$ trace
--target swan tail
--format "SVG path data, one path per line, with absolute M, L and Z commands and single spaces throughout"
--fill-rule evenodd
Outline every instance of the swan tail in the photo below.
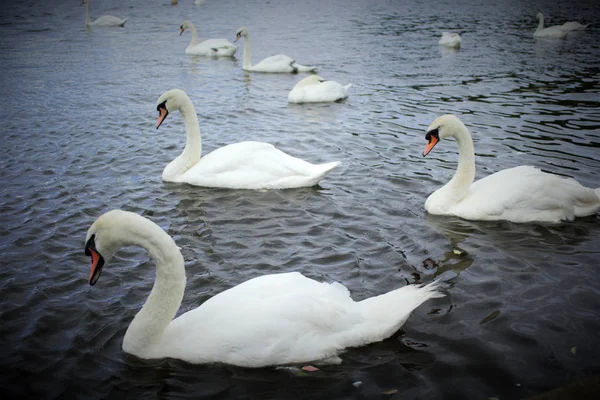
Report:
M 298 72 L 313 72 L 317 70 L 317 67 L 313 66 L 306 66 L 295 63 L 294 62 L 294 67 L 296 68 Z
M 127 22 L 129 18 L 125 18 L 120 25 L 120 26 L 124 27 L 125 23 Z
M 600 188 L 595 188 L 597 189 L 594 189 L 595 194 L 597 195 L 600 200 Z
M 381 295 L 369 298 L 359 302 L 365 317 L 365 322 L 359 326 L 360 331 L 356 336 L 362 341 L 358 345 L 380 341 L 389 337 L 401 328 L 408 318 L 413 310 L 429 299 L 444 297 L 445 295 L 437 290 L 442 282 L 439 280 L 426 285 L 408 285 Z

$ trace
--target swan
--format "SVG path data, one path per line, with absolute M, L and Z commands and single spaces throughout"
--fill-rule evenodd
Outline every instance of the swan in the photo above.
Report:
M 180 27 L 180 36 L 187 29 L 191 30 L 192 36 L 191 41 L 185 51 L 186 54 L 196 55 L 217 56 L 230 57 L 234 55 L 237 49 L 237 47 L 226 39 L 209 39 L 198 43 L 198 37 L 196 27 L 189 21 L 186 19 Z
M 136 245 L 146 249 L 157 265 L 155 282 L 146 302 L 130 324 L 124 336 L 122 347 L 125 352 L 144 359 L 174 358 L 197 364 L 204 363 L 222 363 L 244 367 L 260 367 L 294 363 L 315 362 L 339 364 L 341 360 L 338 355 L 345 348 L 356 347 L 383 340 L 397 331 L 406 321 L 414 309 L 430 298 L 444 297 L 437 290 L 439 280 L 424 286 L 410 285 L 357 302 L 351 299 L 348 289 L 339 283 L 322 283 L 308 278 L 297 272 L 269 274 L 253 278 L 214 296 L 198 307 L 174 319 L 183 298 L 186 281 L 184 259 L 173 239 L 156 224 L 137 214 L 120 210 L 112 210 L 99 217 L 90 227 L 86 235 L 85 254 L 92 258 L 88 284 L 95 285 L 101 274 L 103 267 L 122 246 Z
M 446 32 L 442 32 L 442 36 L 438 43 L 441 45 L 453 48 L 460 48 L 462 41 L 461 36 L 457 33 Z
M 122 19 L 111 15 L 105 15 L 100 17 L 93 21 L 91 20 L 90 15 L 90 4 L 91 0 L 82 0 L 82 4 L 86 4 L 86 26 L 109 27 L 123 27 L 129 18 Z
M 190 99 L 185 92 L 179 89 L 174 89 L 164 93 L 159 97 L 157 109 L 159 113 L 157 124 L 157 130 L 170 112 L 179 110 L 185 121 L 186 133 L 186 145 L 181 155 L 166 166 L 162 175 L 163 182 L 183 182 L 198 186 L 238 189 L 281 189 L 314 186 L 341 162 L 334 162 L 315 165 L 289 155 L 277 149 L 271 144 L 260 142 L 248 141 L 227 145 L 201 157 L 201 138 L 196 111 Z
M 569 21 L 560 26 L 560 29 L 566 32 L 581 30 L 582 30 L 586 29 L 589 25 L 590 24 L 582 25 L 581 23 L 574 21 Z
M 310 75 L 297 83 L 288 95 L 288 102 L 293 103 L 327 102 L 333 102 L 342 100 L 348 97 L 348 89 L 353 85 L 351 84 L 345 85 L 345 86 L 335 81 L 327 81 L 318 75 Z
M 267 57 L 254 66 L 251 63 L 251 44 L 248 31 L 246 27 L 238 28 L 234 42 L 236 42 L 243 36 L 245 40 L 243 62 L 243 70 L 248 71 L 274 73 L 286 73 L 309 72 L 315 71 L 318 67 L 300 65 L 291 57 L 284 55 L 278 55 Z
M 531 166 L 520 166 L 500 171 L 474 182 L 475 174 L 475 153 L 471 135 L 463 123 L 455 115 L 446 115 L 436 118 L 428 129 L 426 136 L 428 143 L 422 155 L 426 156 L 440 140 L 450 137 L 455 138 L 459 148 L 458 168 L 454 176 L 447 184 L 430 195 L 425 202 L 425 209 L 431 214 L 456 216 L 470 220 L 508 220 L 514 222 L 550 222 L 557 223 L 561 221 L 594 214 L 600 209 L 600 188 L 594 189 L 585 187 L 575 180 L 544 172 Z
M 553 26 L 544 28 L 544 17 L 542 13 L 538 12 L 536 16 L 539 22 L 536 30 L 533 36 L 537 38 L 561 38 L 561 39 L 566 37 L 567 33 L 566 31 L 562 30 L 560 26 Z

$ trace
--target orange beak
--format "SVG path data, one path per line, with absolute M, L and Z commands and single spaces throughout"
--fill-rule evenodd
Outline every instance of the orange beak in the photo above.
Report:
M 89 277 L 89 284 L 94 285 L 97 281 L 100 276 L 104 262 L 103 258 L 102 258 L 98 252 L 90 248 L 89 251 L 92 261 Z
M 426 146 L 423 153 L 423 156 L 426 156 L 433 148 L 439 141 L 439 139 L 435 136 L 431 135 L 430 138 L 429 142 Z
M 182 27 L 180 29 L 180 37 L 182 35 L 185 29 Z
M 168 110 L 167 112 L 166 108 L 159 108 L 159 116 L 156 125 L 156 129 L 158 129 L 162 123 L 163 123 L 166 118 L 168 114 Z

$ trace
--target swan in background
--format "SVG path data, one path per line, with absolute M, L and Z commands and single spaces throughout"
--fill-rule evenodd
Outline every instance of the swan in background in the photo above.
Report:
M 234 42 L 237 42 L 241 37 L 245 38 L 243 61 L 243 70 L 248 71 L 274 73 L 286 73 L 309 72 L 315 71 L 318 67 L 300 65 L 291 57 L 284 55 L 278 55 L 267 57 L 254 66 L 251 63 L 251 44 L 248 31 L 246 27 L 238 28 Z
M 201 157 L 201 138 L 197 115 L 191 100 L 183 90 L 173 89 L 162 94 L 158 100 L 158 110 L 157 130 L 169 113 L 179 110 L 185 122 L 186 134 L 186 145 L 181 155 L 166 166 L 162 175 L 163 182 L 183 182 L 198 186 L 238 189 L 281 189 L 314 186 L 340 163 L 333 162 L 315 165 L 289 155 L 277 149 L 273 145 L 261 142 L 247 141 L 227 145 Z
M 440 140 L 450 137 L 455 137 L 459 150 L 458 168 L 454 176 L 447 184 L 430 195 L 425 203 L 426 210 L 431 214 L 456 216 L 470 220 L 508 220 L 514 222 L 558 222 L 596 213 L 600 208 L 600 188 L 594 189 L 585 187 L 572 178 L 566 178 L 543 172 L 531 166 L 520 166 L 500 171 L 474 182 L 475 174 L 475 154 L 471 135 L 465 125 L 455 115 L 444 115 L 434 120 L 428 129 L 426 136 L 428 143 L 422 155 L 427 155 Z
M 461 36 L 457 33 L 446 32 L 442 32 L 442 36 L 438 43 L 441 45 L 448 47 L 455 48 L 460 48 L 462 41 Z
M 574 21 L 569 21 L 560 26 L 560 29 L 566 32 L 581 30 L 582 30 L 586 29 L 589 25 L 590 24 L 582 25 L 581 23 Z
M 197 5 L 201 5 L 205 4 L 206 0 L 195 0 L 194 4 Z
M 222 363 L 244 367 L 261 367 L 295 363 L 317 362 L 339 364 L 342 360 L 337 355 L 346 348 L 361 346 L 388 338 L 405 323 L 413 310 L 427 300 L 445 296 L 437 291 L 438 281 L 425 286 L 410 285 L 357 302 L 351 299 L 348 289 L 339 283 L 321 283 L 296 272 L 270 274 L 253 278 L 214 296 L 199 306 L 174 319 L 183 298 L 186 282 L 184 259 L 173 239 L 156 224 L 137 214 L 119 210 L 112 210 L 101 216 L 90 226 L 86 237 L 85 254 L 92 258 L 88 284 L 93 285 L 98 281 L 103 267 L 122 246 L 136 245 L 146 249 L 156 265 L 155 283 L 144 305 L 131 322 L 124 336 L 122 347 L 125 352 L 144 359 L 173 358 L 193 363 Z
M 288 102 L 293 103 L 327 102 L 333 102 L 342 100 L 348 97 L 348 89 L 353 85 L 351 84 L 345 85 L 345 86 L 335 81 L 327 81 L 318 75 L 311 75 L 299 81 L 290 92 L 288 96 Z
M 198 43 L 198 36 L 196 28 L 190 21 L 185 20 L 180 27 L 180 36 L 187 29 L 191 30 L 192 37 L 191 41 L 185 51 L 186 54 L 194 55 L 217 56 L 230 57 L 234 55 L 237 49 L 237 47 L 226 39 L 209 39 Z
M 90 15 L 90 4 L 91 0 L 82 0 L 82 4 L 86 4 L 86 26 L 109 27 L 123 27 L 129 18 L 122 19 L 111 15 L 105 15 L 100 17 L 93 21 L 91 20 Z
M 566 38 L 567 32 L 562 30 L 560 26 L 553 26 L 544 28 L 544 17 L 542 13 L 538 12 L 536 16 L 539 22 L 536 30 L 533 36 L 537 38 Z

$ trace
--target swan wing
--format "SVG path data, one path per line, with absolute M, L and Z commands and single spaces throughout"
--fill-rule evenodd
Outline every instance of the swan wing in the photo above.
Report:
M 96 26 L 101 26 L 108 27 L 112 26 L 115 27 L 120 26 L 124 26 L 128 18 L 123 19 L 113 16 L 109 15 L 105 15 L 100 17 L 91 23 L 91 25 Z
M 238 48 L 235 45 L 226 39 L 208 39 L 194 46 L 189 46 L 186 50 L 186 54 L 203 55 L 233 56 Z
M 296 87 L 288 94 L 288 101 L 294 103 L 321 102 L 333 102 L 348 98 L 348 89 L 351 85 L 344 86 L 335 81 L 325 81 L 318 84 Z
M 565 219 L 572 219 L 576 216 L 588 215 L 600 209 L 600 200 L 594 190 L 585 187 L 573 179 L 561 177 L 557 175 L 546 173 L 532 166 L 521 166 L 503 170 L 479 180 L 472 184 L 466 197 L 450 209 L 452 214 L 468 219 L 491 220 L 505 219 L 515 222 L 524 222 L 539 221 L 558 222 Z
M 258 63 L 252 66 L 252 71 L 263 72 L 293 72 L 295 68 L 291 65 L 295 63 L 294 58 L 281 54 L 268 57 L 262 60 Z
M 314 185 L 339 163 L 332 163 L 315 165 L 287 154 L 267 143 L 247 141 L 228 145 L 218 149 L 201 158 L 198 163 L 183 174 L 179 181 L 199 186 L 232 188 L 239 189 L 266 189 L 310 186 Z

